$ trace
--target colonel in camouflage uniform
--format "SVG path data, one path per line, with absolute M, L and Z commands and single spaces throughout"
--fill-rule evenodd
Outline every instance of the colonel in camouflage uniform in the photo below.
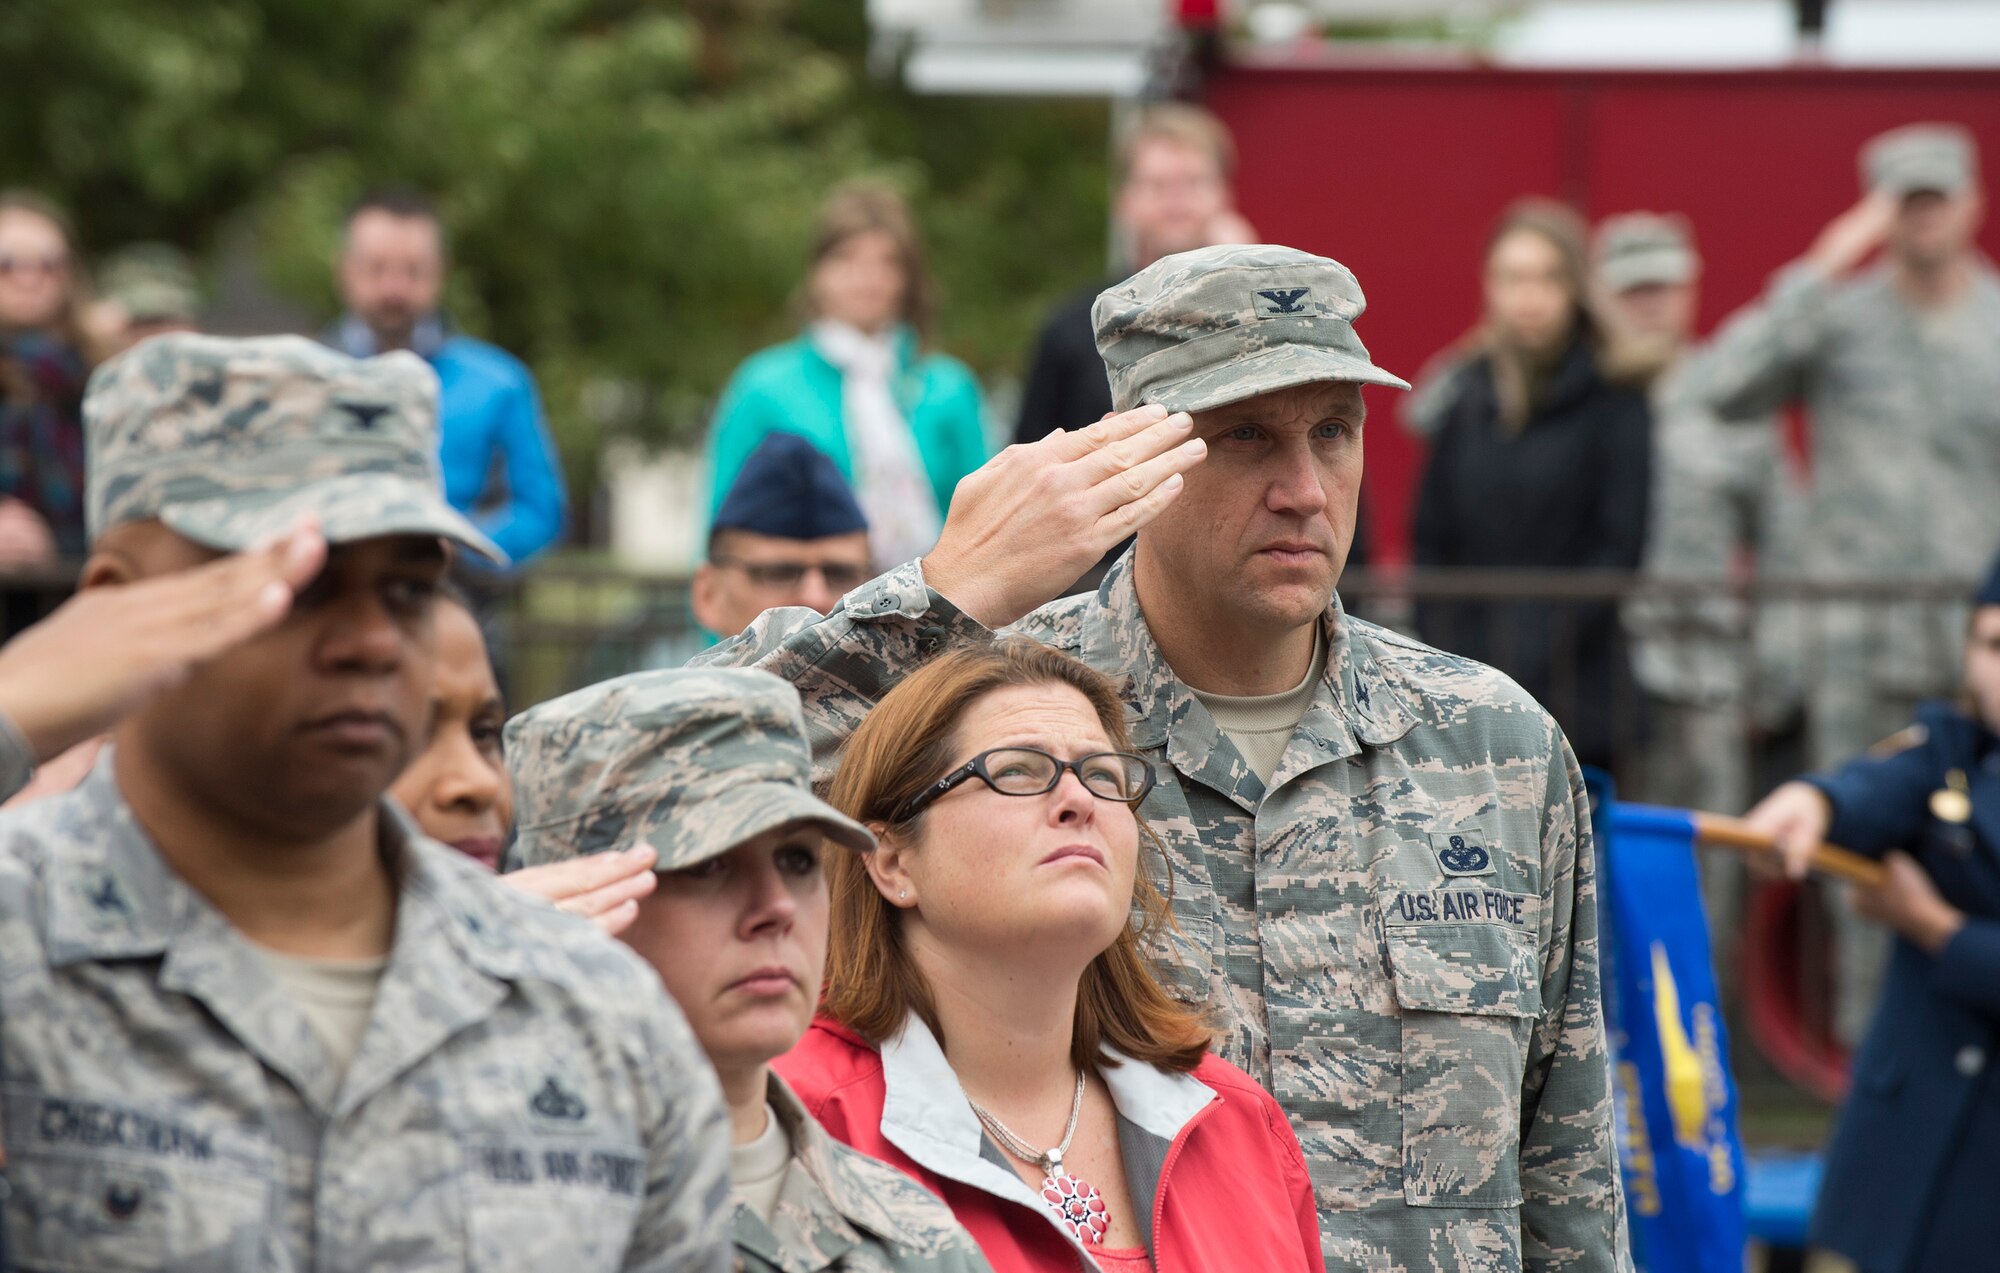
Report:
M 644 672 L 605 682 L 535 707 L 508 724 L 506 752 L 515 781 L 519 856 L 529 867 L 651 845 L 661 878 L 625 935 L 681 1001 L 720 1075 L 738 1134 L 733 1163 L 736 1268 L 751 1273 L 991 1273 L 977 1246 L 942 1201 L 904 1173 L 841 1144 L 822 1129 L 768 1063 L 803 1036 L 817 1002 L 826 949 L 829 901 L 818 852 L 872 849 L 871 833 L 812 794 L 810 754 L 796 691 L 773 676 L 751 670 Z M 784 1000 L 749 1000 L 735 991 L 741 973 L 789 961 L 799 984 Z M 759 1013 L 768 1025 L 757 1035 L 745 1021 Z
M 0 1053 L 10 1185 L 4 1209 L 13 1257 L 27 1268 L 719 1270 L 725 1268 L 726 1128 L 713 1076 L 648 968 L 586 924 L 508 889 L 456 852 L 427 840 L 382 796 L 422 735 L 432 682 L 431 610 L 451 540 L 476 552 L 497 552 L 443 501 L 438 474 L 434 376 L 406 353 L 360 363 L 297 338 L 244 341 L 164 335 L 104 365 L 87 396 L 89 588 L 172 574 L 273 536 L 305 514 L 325 530 L 327 562 L 276 627 L 196 669 L 128 718 L 79 789 L 0 817 Z
M 775 610 L 705 660 L 756 663 L 800 688 L 819 764 L 829 770 L 846 735 L 901 674 L 951 641 L 1016 630 L 1073 653 L 1121 683 L 1136 743 L 1162 774 L 1141 810 L 1173 869 L 1168 891 L 1179 930 L 1163 963 L 1189 999 L 1213 1005 L 1225 1057 L 1265 1083 L 1288 1111 L 1312 1172 L 1329 1270 L 1610 1270 L 1630 1267 L 1613 1140 L 1585 795 L 1573 756 L 1550 717 L 1503 675 L 1347 616 L 1332 592 L 1352 534 L 1361 466 L 1362 384 L 1403 385 L 1372 364 L 1351 327 L 1365 304 L 1355 278 L 1336 262 L 1277 247 L 1221 247 L 1168 257 L 1099 297 L 1094 317 L 1120 416 L 1007 451 L 959 485 L 938 549 L 855 590 L 830 616 Z M 1134 528 L 1139 538 L 1094 594 L 1042 604 Z

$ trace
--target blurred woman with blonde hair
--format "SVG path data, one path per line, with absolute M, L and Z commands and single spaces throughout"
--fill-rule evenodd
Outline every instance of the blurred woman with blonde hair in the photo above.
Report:
M 953 358 L 921 349 L 935 302 L 920 235 L 905 201 L 890 188 L 855 183 L 835 190 L 822 212 L 801 297 L 808 323 L 801 337 L 756 353 L 737 369 L 720 399 L 711 436 L 711 516 L 720 508 L 745 460 L 768 433 L 781 430 L 800 434 L 829 456 L 852 486 L 866 518 L 878 566 L 887 567 L 920 556 L 934 545 L 956 483 L 987 459 L 980 389 L 970 370 Z

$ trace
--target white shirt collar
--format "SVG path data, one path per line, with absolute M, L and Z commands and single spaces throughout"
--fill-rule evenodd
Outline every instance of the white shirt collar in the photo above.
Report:
M 1039 1197 L 1017 1174 L 982 1156 L 983 1129 L 933 1033 L 918 1016 L 912 1015 L 898 1034 L 882 1043 L 880 1050 L 885 1087 L 882 1127 L 883 1137 L 927 1170 L 1047 1214 Z M 1103 1053 L 1121 1063 L 1098 1071 L 1121 1118 L 1171 1143 L 1202 1108 L 1218 1098 L 1213 1090 L 1190 1074 L 1168 1072 L 1107 1047 Z

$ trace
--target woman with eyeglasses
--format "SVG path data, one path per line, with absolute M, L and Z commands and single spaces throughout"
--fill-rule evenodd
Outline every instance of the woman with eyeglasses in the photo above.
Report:
M 832 1135 L 909 1173 L 944 1198 L 999 1272 L 1039 1270 L 1179 1273 L 1213 1269 L 1318 1270 L 1323 1266 L 1311 1182 L 1296 1139 L 1275 1101 L 1245 1075 L 1209 1053 L 1210 1033 L 1200 1013 L 1171 997 L 1151 968 L 1145 946 L 1169 921 L 1167 903 L 1140 862 L 1144 837 L 1135 810 L 1155 781 L 1150 763 L 1130 751 L 1122 705 L 1113 684 L 1078 661 L 1029 641 L 1011 641 L 947 652 L 907 678 L 868 715 L 844 751 L 830 801 L 879 837 L 873 852 L 832 859 L 832 939 L 822 1016 L 776 1067 Z
M 80 557 L 84 552 L 82 395 L 91 367 L 74 239 L 65 216 L 53 203 L 26 191 L 0 191 L 0 570 L 50 565 L 63 557 Z

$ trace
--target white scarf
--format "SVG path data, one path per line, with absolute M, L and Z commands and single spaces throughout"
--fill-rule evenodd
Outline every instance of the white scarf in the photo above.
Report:
M 934 547 L 942 528 L 942 517 L 912 431 L 896 401 L 892 387 L 898 368 L 893 336 L 872 337 L 845 323 L 822 319 L 812 324 L 807 335 L 813 347 L 842 374 L 843 423 L 851 454 L 856 499 L 868 523 L 872 556 L 880 569 L 918 558 Z

